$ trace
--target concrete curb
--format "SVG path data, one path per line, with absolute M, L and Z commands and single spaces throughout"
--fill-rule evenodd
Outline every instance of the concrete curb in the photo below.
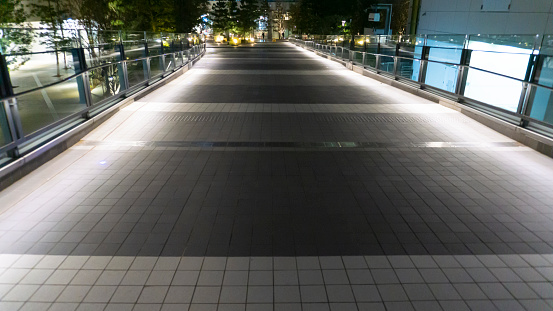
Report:
M 379 75 L 360 66 L 354 64 L 350 61 L 345 61 L 336 57 L 319 52 L 311 49 L 296 45 L 305 49 L 311 51 L 320 56 L 339 63 L 343 65 L 347 68 L 357 73 L 423 98 L 437 103 L 445 107 L 456 110 L 478 122 L 500 133 L 543 154 L 553 158 L 553 139 L 519 126 L 507 122 L 473 108 L 429 92 L 419 88 L 402 83 L 394 79 Z
M 85 136 L 115 114 L 132 103 L 172 81 L 187 72 L 197 61 L 203 57 L 205 52 L 198 57 L 191 61 L 180 69 L 172 73 L 166 77 L 133 94 L 90 119 L 85 121 L 54 139 L 8 164 L 0 169 L 0 191 L 6 188 L 47 162 L 54 158 L 77 143 Z

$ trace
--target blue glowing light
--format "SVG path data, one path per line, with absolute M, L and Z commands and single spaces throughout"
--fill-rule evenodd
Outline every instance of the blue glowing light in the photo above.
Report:
M 107 161 L 104 160 L 99 162 L 100 165 L 104 165 L 107 164 Z

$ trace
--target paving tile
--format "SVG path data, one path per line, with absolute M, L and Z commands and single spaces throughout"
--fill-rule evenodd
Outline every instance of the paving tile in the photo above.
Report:
M 383 301 L 387 302 L 390 301 L 405 301 L 407 300 L 407 296 L 404 290 L 401 285 L 390 284 L 388 285 L 384 284 L 386 285 L 377 285 L 377 288 Z
M 250 303 L 271 303 L 274 301 L 273 294 L 273 287 L 271 286 L 248 286 L 247 298 L 247 302 Z
M 274 299 L 275 303 L 298 303 L 301 301 L 300 296 L 300 291 L 299 286 L 274 286 Z
M 188 304 L 191 302 L 194 291 L 194 286 L 171 286 L 168 290 L 163 304 Z
M 194 292 L 192 303 L 198 304 L 203 303 L 201 304 L 207 303 L 205 304 L 214 303 L 218 303 L 219 297 L 221 291 L 221 287 L 215 286 L 197 286 Z
M 328 300 L 326 293 L 325 287 L 321 285 L 307 285 L 303 286 L 300 286 L 300 291 L 302 303 L 316 303 L 327 302 Z
M 144 286 L 142 291 L 137 302 L 138 303 L 157 303 L 161 304 L 164 301 L 169 288 L 168 286 Z
M 143 289 L 143 286 L 119 286 L 112 297 L 110 301 L 110 303 L 121 303 L 126 304 L 131 303 L 133 304 L 137 302 Z

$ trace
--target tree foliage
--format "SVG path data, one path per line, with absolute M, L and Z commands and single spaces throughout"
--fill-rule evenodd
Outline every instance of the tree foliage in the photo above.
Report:
M 175 12 L 174 10 L 175 18 L 175 27 L 177 32 L 191 32 L 195 26 L 205 24 L 201 17 L 208 12 L 208 0 L 174 0 Z
M 66 56 L 62 49 L 69 47 L 71 42 L 70 36 L 66 32 L 63 27 L 64 18 L 67 18 L 69 13 L 65 0 L 48 0 L 31 4 L 32 13 L 36 16 L 40 18 L 41 22 L 45 29 L 41 30 L 38 35 L 49 49 L 55 51 L 57 68 L 57 72 L 56 76 L 61 76 L 60 71 L 60 65 L 59 56 L 60 52 L 63 52 L 65 68 L 67 68 L 66 60 Z
M 382 2 L 377 0 L 342 0 L 338 1 L 330 0 L 298 0 L 291 8 L 290 13 L 292 17 L 291 22 L 295 26 L 298 33 L 305 34 L 364 34 L 364 28 L 368 26 L 368 13 L 370 6 Z M 407 22 L 408 12 L 409 0 L 398 0 L 394 1 L 383 1 L 387 3 L 394 2 L 392 21 L 392 28 L 397 34 Z M 342 21 L 346 22 L 346 26 L 342 26 Z
M 30 52 L 30 49 L 33 39 L 32 33 L 24 28 L 30 26 L 25 23 L 28 17 L 20 0 L 5 0 L 0 2 L 0 29 L 0 53 L 7 55 L 8 54 L 17 54 L 17 56 L 6 57 L 6 60 L 10 70 L 14 70 L 18 68 L 31 58 L 24 54 Z
M 228 35 L 227 32 L 230 28 L 230 18 L 229 9 L 225 0 L 219 0 L 212 6 L 211 17 L 213 23 L 212 26 L 214 34 L 224 33 Z
M 252 33 L 257 25 L 256 21 L 258 20 L 260 15 L 259 11 L 258 0 L 242 0 L 239 12 L 238 19 L 238 27 L 240 31 L 244 36 L 248 33 Z

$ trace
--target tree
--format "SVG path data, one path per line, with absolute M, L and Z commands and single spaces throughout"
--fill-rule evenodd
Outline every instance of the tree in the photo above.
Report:
M 211 13 L 213 24 L 214 33 L 224 33 L 228 38 L 228 32 L 230 28 L 230 19 L 229 8 L 225 0 L 219 0 L 213 5 Z
M 290 7 L 291 23 L 296 29 L 297 33 L 302 34 L 311 34 L 315 33 L 318 26 L 317 16 L 314 10 L 313 3 L 310 1 L 301 0 Z
M 119 19 L 121 12 L 124 8 L 120 7 L 118 1 L 108 0 L 67 0 L 69 5 L 69 10 L 68 15 L 77 20 L 84 28 L 88 30 L 92 29 L 103 30 L 118 28 L 122 26 L 123 22 Z
M 55 52 L 56 57 L 57 77 L 61 77 L 60 70 L 59 53 L 64 52 L 64 61 L 65 59 L 65 53 L 62 49 L 66 47 L 70 44 L 70 38 L 66 37 L 63 28 L 63 19 L 68 15 L 67 4 L 64 0 L 48 0 L 45 2 L 33 3 L 31 4 L 32 14 L 40 18 L 42 24 L 48 28 L 38 33 L 39 37 L 43 38 L 47 47 Z
M 238 34 L 239 32 L 239 23 L 240 9 L 238 6 L 237 1 L 233 0 L 231 0 L 227 2 L 228 15 L 229 19 L 228 31 L 229 33 Z
M 242 0 L 239 13 L 239 28 L 245 38 L 247 32 L 251 34 L 256 27 L 257 26 L 256 22 L 259 18 L 259 10 L 257 0 Z
M 174 32 L 176 27 L 175 4 L 174 0 L 121 0 L 116 1 L 118 10 L 124 10 L 124 15 L 121 20 L 124 24 L 124 29 L 129 30 L 133 30 L 161 32 Z
M 271 13 L 273 13 L 273 26 L 277 31 L 279 34 L 280 38 L 280 34 L 284 31 L 284 27 L 285 15 L 286 13 L 284 9 L 280 0 L 277 0 L 275 10 Z
M 198 25 L 204 24 L 202 17 L 204 14 L 208 13 L 208 0 L 174 0 L 175 12 L 175 20 L 176 24 L 175 27 L 177 32 L 191 32 Z
M 391 24 L 392 32 L 401 35 L 406 33 L 406 29 L 409 15 L 409 11 L 410 1 L 408 0 L 403 0 L 396 6 L 394 6 L 393 11 Z
M 11 56 L 6 59 L 9 70 L 16 70 L 31 58 L 27 55 L 27 53 L 31 52 L 30 49 L 33 39 L 32 32 L 25 28 L 31 26 L 25 22 L 28 17 L 20 0 L 8 0 L 0 2 L 0 28 L 2 28 L 0 36 L 0 53 L 5 55 L 12 54 L 17 54 L 17 56 Z

